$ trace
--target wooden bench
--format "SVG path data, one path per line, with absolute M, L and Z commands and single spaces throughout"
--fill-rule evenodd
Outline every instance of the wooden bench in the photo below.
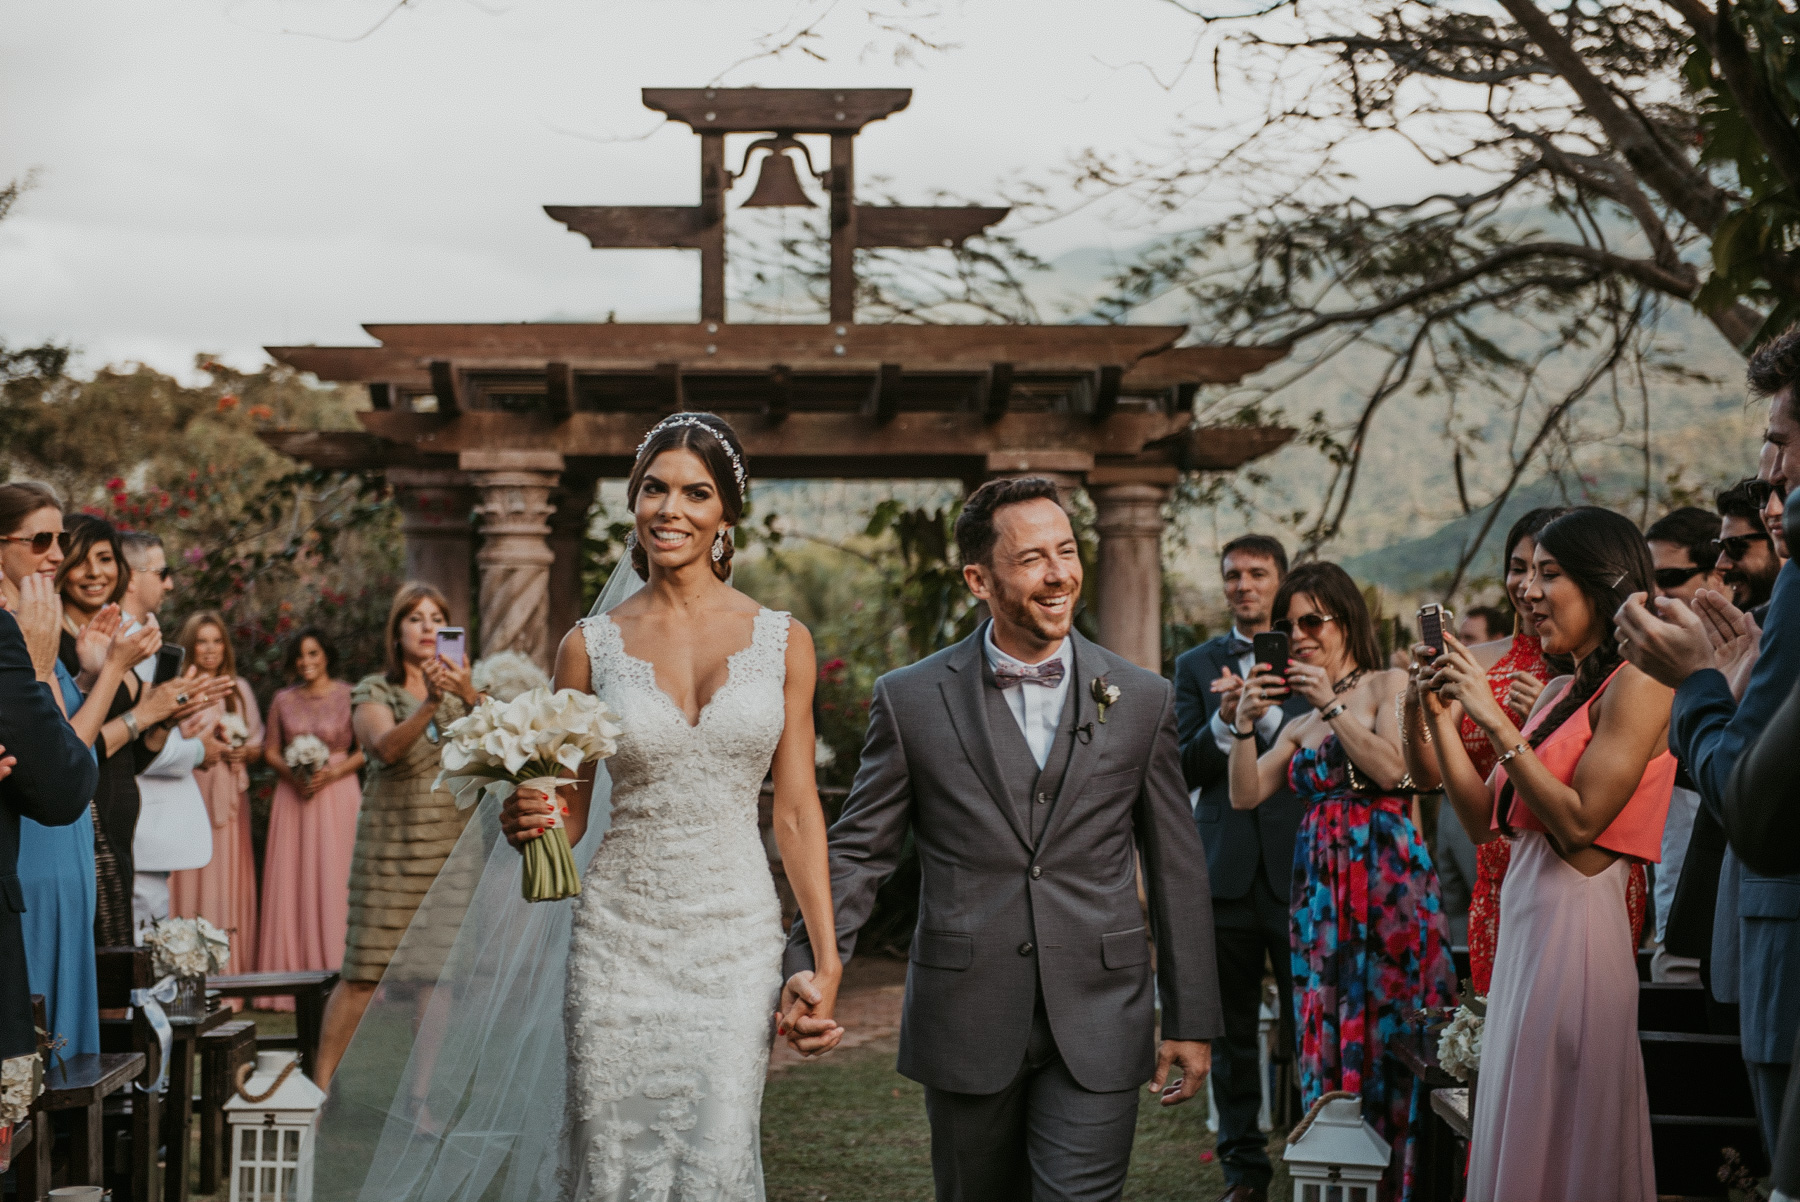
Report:
M 269 996 L 294 998 L 296 1007 L 296 1035 L 292 1037 L 263 1037 L 258 1042 L 264 1050 L 295 1050 L 299 1052 L 302 1071 L 316 1077 L 316 1061 L 325 1003 L 340 975 L 334 970 L 311 971 L 231 974 L 207 977 L 207 988 L 225 997 L 255 998 Z
M 104 1185 L 105 1167 L 103 1120 L 106 1098 L 125 1089 L 144 1072 L 146 1056 L 138 1051 L 53 1057 L 45 1072 L 45 1090 L 37 1106 L 46 1115 L 61 1112 L 70 1112 L 70 1147 L 66 1185 Z
M 1734 1148 L 1754 1177 L 1767 1172 L 1767 1158 L 1755 1114 L 1753 1097 L 1737 1036 L 1639 1030 L 1648 1093 L 1652 1142 L 1658 1195 L 1725 1198 L 1727 1189 L 1716 1177 L 1726 1148 Z
M 52 1186 L 52 1162 L 53 1140 L 48 1113 L 39 1100 L 25 1119 L 12 1128 L 9 1155 L 15 1179 L 16 1196 L 23 1202 L 34 1202 L 45 1197 Z M 43 995 L 32 994 L 30 998 L 34 1027 L 37 1032 L 40 1053 L 48 1036 L 47 1006 Z
M 1463 1179 L 1462 1166 L 1466 1157 L 1467 1135 L 1446 1126 L 1433 1108 L 1422 1105 L 1411 1131 L 1416 1140 L 1416 1167 L 1413 1197 L 1419 1202 L 1451 1202 L 1462 1197 Z M 1407 1031 L 1388 1044 L 1389 1054 L 1409 1069 L 1416 1082 L 1415 1088 L 1423 1088 L 1435 1106 L 1436 1095 L 1458 1086 L 1456 1079 L 1442 1069 L 1437 1061 L 1437 1036 Z
M 199 1042 L 201 1066 L 199 1178 L 198 1191 L 202 1196 L 218 1193 L 224 1179 L 226 1150 L 224 1105 L 234 1092 L 237 1071 L 240 1065 L 254 1062 L 257 1044 L 255 1024 L 249 1020 L 238 1020 L 225 1023 L 201 1036 Z
M 111 1165 L 108 1175 L 115 1196 L 138 1202 L 160 1202 L 163 1180 L 160 1170 L 161 1118 L 161 1095 L 150 1088 L 162 1074 L 162 1044 L 142 1009 L 133 1009 L 129 1019 L 101 1019 L 102 1054 L 136 1053 L 144 1057 L 130 1089 L 113 1098 L 103 1111 L 107 1119 L 123 1126 L 129 1132 L 130 1150 L 128 1163 Z M 131 1009 L 131 990 L 154 987 L 151 953 L 146 949 L 130 947 L 96 949 L 98 1002 L 102 1012 Z

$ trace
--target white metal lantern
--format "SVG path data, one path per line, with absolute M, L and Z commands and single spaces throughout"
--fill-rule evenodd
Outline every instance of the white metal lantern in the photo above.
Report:
M 326 1095 L 298 1069 L 297 1053 L 289 1051 L 259 1051 L 252 1074 L 224 1104 L 232 1151 L 229 1202 L 311 1202 L 317 1116 Z
M 1320 1107 L 1298 1139 L 1290 1141 L 1283 1155 L 1294 1184 L 1294 1202 L 1375 1202 L 1382 1177 L 1392 1155 L 1390 1147 L 1362 1117 L 1360 1100 L 1352 1096 L 1332 1097 Z

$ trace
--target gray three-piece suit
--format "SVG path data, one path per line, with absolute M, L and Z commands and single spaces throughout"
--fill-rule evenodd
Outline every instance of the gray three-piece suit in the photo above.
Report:
M 904 1002 L 897 1071 L 926 1085 L 938 1197 L 949 1200 L 1116 1198 L 1128 1163 L 1139 1091 L 1155 1070 L 1155 985 L 1160 988 L 1162 1038 L 1199 1041 L 1222 1034 L 1205 854 L 1192 818 L 1179 759 L 1172 689 L 1165 680 L 1074 634 L 1072 677 L 1056 739 L 1041 770 L 992 675 L 979 629 L 971 638 L 876 682 L 861 765 L 843 813 L 830 832 L 830 861 L 840 953 L 847 963 L 882 882 L 895 871 L 910 828 L 921 860 L 922 888 Z M 794 922 L 784 969 L 791 974 L 814 964 L 803 922 Z M 1101 677 L 1120 691 L 1101 723 L 1092 682 Z M 1148 900 L 1148 931 L 1136 888 L 1140 857 Z

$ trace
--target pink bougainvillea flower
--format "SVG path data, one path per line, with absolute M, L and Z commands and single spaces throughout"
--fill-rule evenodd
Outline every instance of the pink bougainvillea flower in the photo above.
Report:
M 205 552 L 199 547 L 188 548 L 183 557 L 188 563 L 193 564 L 203 561 L 205 557 Z M 185 517 L 186 510 L 180 511 Z

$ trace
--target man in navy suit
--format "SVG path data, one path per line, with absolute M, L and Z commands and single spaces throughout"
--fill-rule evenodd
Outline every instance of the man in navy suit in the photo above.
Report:
M 1272 964 L 1278 987 L 1282 1034 L 1291 1045 L 1293 1026 L 1289 898 L 1295 838 L 1304 804 L 1284 788 L 1254 810 L 1233 811 L 1228 798 L 1228 754 L 1234 737 L 1221 709 L 1235 710 L 1237 687 L 1253 665 L 1251 637 L 1271 628 L 1273 600 L 1288 569 L 1285 548 L 1273 538 L 1250 533 L 1224 545 L 1220 566 L 1235 628 L 1183 654 L 1175 663 L 1176 715 L 1185 781 L 1195 793 L 1195 817 L 1207 854 L 1225 1035 L 1213 1040 L 1213 1088 L 1219 1111 L 1218 1153 L 1229 1189 L 1221 1202 L 1265 1202 L 1272 1172 L 1258 1118 L 1262 1096 L 1258 1041 L 1265 963 Z M 1290 694 L 1280 709 L 1271 709 L 1254 731 L 1259 753 L 1267 749 L 1283 724 L 1309 710 L 1308 702 Z
M 1722 820 L 1722 802 L 1735 764 L 1775 715 L 1800 675 L 1800 568 L 1790 559 L 1779 573 L 1762 630 L 1721 596 L 1700 593 L 1693 608 L 1660 598 L 1653 613 L 1639 596 L 1629 599 L 1618 615 L 1625 653 L 1639 667 L 1676 690 L 1670 728 L 1670 745 L 1693 779 L 1710 814 Z M 1748 869 L 1734 847 L 1725 853 L 1715 914 L 1711 979 L 1718 1001 L 1739 1003 L 1742 1046 L 1766 1143 L 1772 1148 L 1800 1018 L 1800 875 L 1765 875 Z M 1800 325 L 1767 342 L 1751 359 L 1747 375 L 1753 393 L 1771 398 L 1758 478 L 1771 486 L 1762 514 L 1771 543 L 1783 558 L 1789 553 L 1782 520 L 1791 485 L 1800 480 Z
M 25 600 L 21 616 L 35 637 L 28 643 L 19 620 L 0 607 L 0 755 L 8 769 L 0 772 L 0 1060 L 31 1054 L 37 1046 L 30 1005 L 21 915 L 25 908 L 23 889 L 16 874 L 21 816 L 50 827 L 71 824 L 85 811 L 97 784 L 96 761 L 63 715 L 55 694 L 55 663 L 60 612 L 47 581 L 37 578 L 20 583 Z

